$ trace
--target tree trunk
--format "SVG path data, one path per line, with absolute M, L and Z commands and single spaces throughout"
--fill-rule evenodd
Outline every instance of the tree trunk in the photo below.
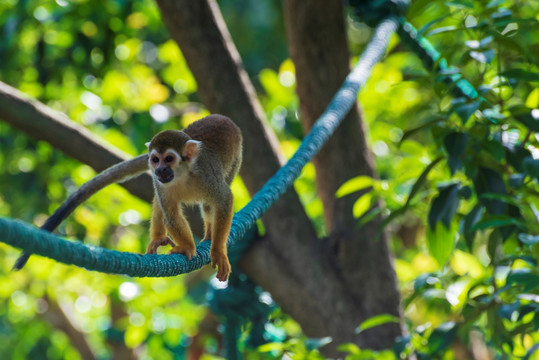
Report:
M 400 306 L 398 286 L 388 250 L 385 233 L 380 236 L 380 218 L 358 228 L 352 210 L 358 194 L 336 199 L 335 193 L 344 182 L 359 175 L 375 177 L 372 156 L 367 145 L 364 125 L 361 119 L 358 107 L 353 107 L 338 129 L 313 160 L 316 171 L 317 190 L 324 206 L 324 214 L 330 243 L 337 251 L 336 261 L 340 273 L 350 292 L 367 316 L 385 313 L 399 316 Z M 308 2 L 299 0 L 284 0 L 285 21 L 289 42 L 289 51 L 296 68 L 297 92 L 300 100 L 301 120 L 306 132 L 323 112 L 350 71 L 349 62 L 350 57 L 347 42 L 342 1 L 313 0 Z M 376 348 L 389 348 L 397 336 L 401 335 L 401 329 L 398 323 L 377 327 L 363 334 L 361 345 Z
M 362 256 L 354 251 L 355 266 L 360 261 L 362 272 L 350 267 L 349 261 L 340 261 L 346 267 L 339 270 L 326 246 L 315 238 L 313 230 L 294 192 L 290 191 L 263 218 L 268 236 L 253 247 L 244 258 L 242 264 L 245 271 L 251 278 L 270 292 L 283 309 L 298 321 L 307 335 L 315 337 L 332 336 L 334 341 L 324 352 L 334 356 L 338 343 L 359 342 L 353 331 L 362 320 L 382 312 L 399 313 L 399 298 L 384 239 L 376 243 L 373 236 L 364 246 L 368 251 Z M 244 134 L 244 163 L 240 173 L 251 195 L 277 170 L 281 162 L 275 138 L 268 130 L 252 86 L 243 68 L 237 51 L 234 46 L 215 1 L 157 0 L 164 20 L 172 36 L 178 43 L 197 81 L 201 98 L 210 111 L 225 114 L 238 123 Z M 384 331 L 365 332 L 361 345 L 378 348 L 389 345 L 400 332 L 399 326 L 386 326 Z M 342 221 L 351 215 L 351 205 L 354 199 L 346 199 L 348 206 L 330 204 L 331 219 Z M 340 63 L 348 54 L 346 47 L 339 57 L 338 69 L 346 75 L 348 58 L 344 61 L 345 71 Z M 342 83 L 344 76 L 332 80 L 339 85 L 326 91 L 332 94 Z M 353 145 L 363 152 L 367 151 L 366 143 L 358 144 L 355 136 Z M 344 223 L 343 232 L 350 232 L 354 227 L 349 221 Z M 343 278 L 344 274 L 349 279 L 360 279 L 364 284 L 351 283 Z M 363 139 L 356 112 L 354 131 L 359 127 L 360 139 Z M 374 261 L 382 259 L 383 269 L 373 267 Z M 384 280 L 386 285 L 375 284 L 370 277 Z M 343 32 L 342 12 L 336 18 Z M 339 182 L 358 174 L 340 175 Z M 350 162 L 356 161 L 355 154 L 346 154 Z M 367 293 L 357 296 L 358 286 Z M 354 241 L 350 250 L 356 250 L 358 241 Z M 368 155 L 362 155 L 363 163 L 368 163 Z M 325 195 L 332 198 L 334 193 L 325 191 Z M 358 239 L 358 236 L 348 235 L 348 239 Z M 381 302 L 381 307 L 374 303 L 374 299 Z M 370 164 L 363 172 L 372 170 Z M 382 341 L 377 337 L 383 333 Z M 339 75 L 331 72 L 331 77 Z M 368 256 L 376 256 L 373 261 Z M 354 272 L 348 276 L 349 269 Z M 348 138 L 345 143 L 352 143 Z

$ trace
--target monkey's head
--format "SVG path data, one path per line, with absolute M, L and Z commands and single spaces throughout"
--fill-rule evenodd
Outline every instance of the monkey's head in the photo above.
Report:
M 192 140 L 188 135 L 181 131 L 175 130 L 166 130 L 155 135 L 151 142 L 147 143 L 149 154 L 149 166 L 153 173 L 153 175 L 160 183 L 164 184 L 169 183 L 186 171 L 197 156 L 201 142 L 196 140 Z

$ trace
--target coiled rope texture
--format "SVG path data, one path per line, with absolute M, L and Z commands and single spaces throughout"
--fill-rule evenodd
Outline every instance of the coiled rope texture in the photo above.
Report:
M 318 120 L 290 160 L 271 178 L 242 210 L 235 214 L 227 244 L 229 248 L 248 231 L 255 223 L 279 198 L 292 184 L 308 161 L 316 154 L 338 126 L 355 102 L 360 88 L 368 79 L 371 69 L 383 56 L 391 36 L 400 26 L 396 17 L 389 17 L 381 22 L 375 29 L 373 36 L 357 64 L 334 97 L 326 110 Z M 194 271 L 209 263 L 210 241 L 204 241 L 197 246 L 197 255 L 189 261 L 182 255 L 145 255 L 122 252 L 65 240 L 48 232 L 36 228 L 21 221 L 0 218 L 0 241 L 29 252 L 41 255 L 66 264 L 71 264 L 91 270 L 108 273 L 123 274 L 135 277 L 166 277 Z

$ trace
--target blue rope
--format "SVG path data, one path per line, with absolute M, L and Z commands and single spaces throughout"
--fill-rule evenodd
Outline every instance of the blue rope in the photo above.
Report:
M 410 0 L 346 0 L 345 2 L 353 8 L 355 13 L 359 19 L 371 27 L 374 27 L 383 19 L 393 16 L 400 16 L 406 12 L 410 4 Z
M 446 59 L 438 52 L 430 42 L 417 31 L 412 24 L 408 22 L 402 15 L 399 19 L 400 26 L 397 31 L 399 36 L 403 42 L 412 49 L 428 69 L 435 70 L 441 73 L 451 70 L 459 70 L 455 67 L 449 66 Z M 480 96 L 477 91 L 471 84 L 458 73 L 454 73 L 445 76 L 446 81 L 449 83 L 455 84 L 458 97 L 459 96 L 463 96 L 469 99 L 476 99 Z
M 241 238 L 271 206 L 293 183 L 307 162 L 316 154 L 338 126 L 355 102 L 360 88 L 367 80 L 374 65 L 383 57 L 391 35 L 397 30 L 398 22 L 395 17 L 390 17 L 379 24 L 358 63 L 346 79 L 342 87 L 336 94 L 326 110 L 317 121 L 294 155 L 262 188 L 243 209 L 234 216 L 231 230 L 227 243 L 229 247 L 237 240 Z M 0 218 L 0 227 L 1 241 L 29 252 L 48 257 L 63 263 L 76 265 L 87 269 L 109 273 L 123 274 L 135 277 L 166 277 L 194 271 L 209 263 L 210 241 L 204 241 L 197 246 L 197 255 L 189 261 L 182 255 L 144 255 L 121 252 L 64 240 L 50 233 L 16 220 Z
M 455 85 L 455 91 L 458 96 L 463 96 L 472 100 L 478 98 L 479 94 L 469 82 L 457 73 L 458 68 L 449 66 L 447 62 L 428 40 L 419 33 L 409 21 L 403 16 L 409 7 L 410 0 L 347 0 L 348 4 L 353 8 L 354 13 L 360 21 L 364 22 L 371 27 L 377 24 L 381 19 L 393 16 L 398 18 L 399 24 L 397 32 L 402 42 L 411 48 L 421 60 L 426 68 L 436 71 L 443 77 L 443 81 Z

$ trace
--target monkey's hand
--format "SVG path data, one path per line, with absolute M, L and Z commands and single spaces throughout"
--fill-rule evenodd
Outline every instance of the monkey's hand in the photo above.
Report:
M 194 256 L 196 256 L 196 248 L 194 244 L 194 243 L 183 242 L 179 245 L 175 245 L 170 251 L 169 254 L 182 254 L 186 256 L 187 260 L 189 260 Z
M 214 269 L 217 268 L 217 279 L 222 282 L 226 281 L 231 271 L 231 266 L 228 259 L 227 255 L 225 253 L 218 251 L 214 251 L 213 249 L 210 251 L 211 265 Z
M 166 237 L 162 238 L 152 239 L 147 248 L 146 253 L 147 254 L 155 254 L 160 246 L 163 246 L 170 245 L 174 247 L 176 245 L 169 237 Z

